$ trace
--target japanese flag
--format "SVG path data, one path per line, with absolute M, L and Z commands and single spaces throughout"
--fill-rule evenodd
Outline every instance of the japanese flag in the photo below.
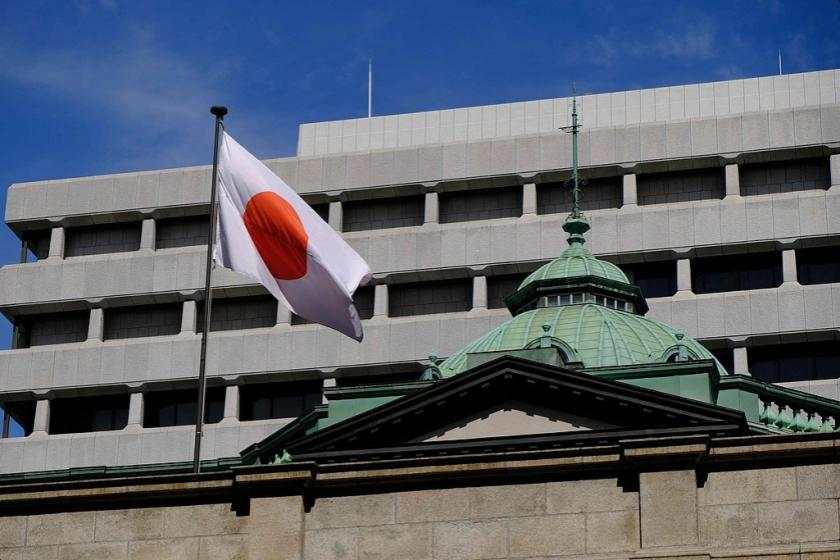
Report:
M 352 299 L 353 291 L 370 279 L 370 270 L 366 262 L 305 202 L 285 183 L 223 130 L 219 147 L 218 170 L 219 226 L 214 246 L 214 258 L 217 263 L 253 278 L 297 315 L 329 327 L 359 341 L 363 338 L 362 326 Z

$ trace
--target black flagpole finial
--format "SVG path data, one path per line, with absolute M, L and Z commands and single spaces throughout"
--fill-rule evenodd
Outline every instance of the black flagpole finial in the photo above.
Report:
M 211 114 L 212 114 L 218 118 L 223 118 L 228 112 L 228 108 L 224 106 L 212 106 L 210 110 Z

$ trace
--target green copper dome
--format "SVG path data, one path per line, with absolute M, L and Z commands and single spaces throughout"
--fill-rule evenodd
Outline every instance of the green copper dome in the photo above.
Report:
M 565 358 L 570 362 L 582 362 L 584 368 L 657 363 L 664 363 L 682 347 L 689 359 L 714 360 L 720 375 L 727 375 L 726 371 L 702 345 L 673 328 L 654 320 L 627 312 L 611 309 L 591 303 L 540 308 L 521 313 L 491 331 L 459 351 L 438 366 L 443 377 L 455 375 L 467 369 L 467 355 L 473 353 L 524 349 L 533 347 L 545 335 L 562 342 L 574 354 Z
M 623 283 L 630 284 L 629 280 L 625 274 L 619 267 L 612 263 L 595 258 L 581 243 L 574 243 L 563 251 L 559 257 L 542 266 L 531 274 L 520 284 L 519 290 L 536 281 L 588 276 L 596 276 Z

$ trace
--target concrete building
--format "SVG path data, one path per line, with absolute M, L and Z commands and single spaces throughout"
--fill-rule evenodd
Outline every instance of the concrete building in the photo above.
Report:
M 570 138 L 556 129 L 569 123 L 568 99 L 540 101 L 301 125 L 297 157 L 270 160 L 266 163 L 308 200 L 371 263 L 376 284 L 357 294 L 367 339 L 361 345 L 290 315 L 244 278 L 220 269 L 214 274 L 215 302 L 208 371 L 211 379 L 205 459 L 231 457 L 324 402 L 324 394 L 356 386 L 418 380 L 429 365 L 448 357 L 511 317 L 502 300 L 526 277 L 566 247 L 562 224 L 572 203 L 563 182 L 569 178 Z M 584 207 L 595 231 L 587 244 L 597 256 L 620 266 L 643 291 L 651 316 L 704 343 L 729 373 L 747 374 L 835 400 L 840 396 L 840 70 L 582 96 L 581 162 L 586 180 Z M 0 445 L 0 473 L 186 461 L 191 451 L 194 391 L 210 168 L 200 167 L 12 185 L 7 196 L 6 223 L 22 239 L 24 262 L 0 268 L 0 310 L 15 323 L 15 348 L 0 353 L 1 434 Z

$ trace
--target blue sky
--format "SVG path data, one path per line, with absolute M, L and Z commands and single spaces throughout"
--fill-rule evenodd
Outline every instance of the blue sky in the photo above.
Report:
M 0 2 L 0 104 L 3 109 L 0 160 L 0 202 L 5 205 L 5 188 L 15 182 L 209 163 L 213 126 L 207 108 L 216 102 L 230 105 L 228 128 L 242 144 L 261 157 L 294 155 L 298 123 L 358 117 L 366 114 L 366 60 L 374 58 L 375 115 L 563 96 L 574 81 L 580 94 L 776 74 L 778 49 L 782 50 L 785 73 L 840 67 L 840 0 L 722 2 L 560 1 L 323 2 L 169 2 L 104 0 Z M 5 227 L 0 227 L 0 264 L 16 262 L 20 244 Z M 8 327 L 0 328 L 0 348 L 8 347 Z

